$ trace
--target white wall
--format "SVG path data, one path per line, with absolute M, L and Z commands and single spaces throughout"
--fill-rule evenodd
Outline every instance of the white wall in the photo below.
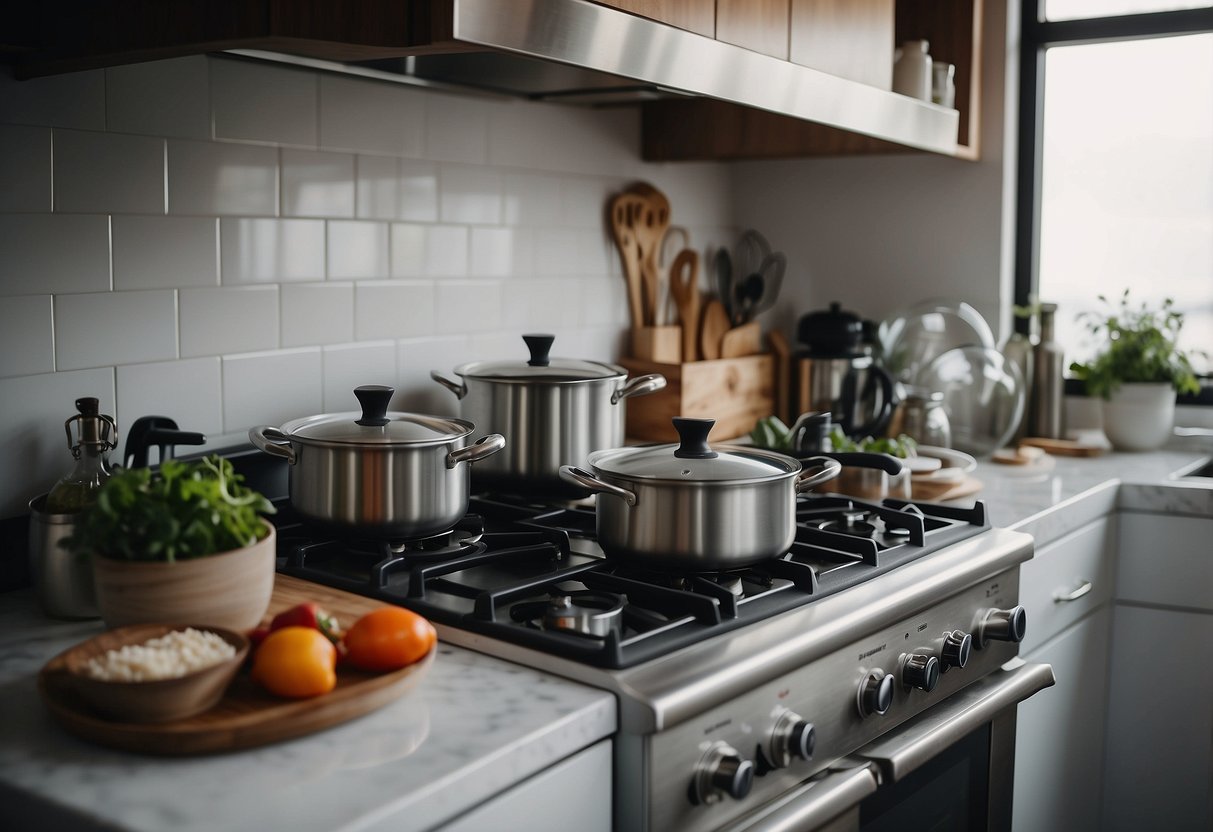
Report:
M 161 414 L 212 437 L 212 447 L 242 440 L 248 426 L 355 407 L 350 390 L 361 383 L 393 383 L 400 389 L 395 408 L 453 413 L 455 400 L 428 379 L 428 372 L 478 358 L 525 355 L 521 331 L 554 330 L 557 354 L 598 359 L 616 358 L 627 312 L 618 258 L 603 220 L 608 197 L 633 179 L 651 180 L 671 198 L 674 222 L 689 228 L 695 247 L 706 248 L 733 239 L 728 169 L 715 164 L 651 165 L 639 161 L 639 118 L 634 109 L 586 110 L 502 99 L 438 94 L 385 83 L 227 59 L 197 57 L 17 82 L 5 74 L 0 80 L 0 515 L 13 516 L 71 466 L 62 426 L 78 396 L 95 395 L 123 429 L 140 415 Z
M 1018 2 L 987 1 L 984 5 L 981 160 L 977 163 L 919 153 L 743 163 L 733 167 L 737 225 L 758 228 L 789 257 L 783 292 L 785 302 L 772 321 L 794 337 L 797 317 L 835 301 L 867 318 L 881 320 L 912 303 L 942 297 L 969 302 L 985 316 L 996 336 L 1009 331 L 1012 290 L 1014 131 Z M 1003 112 L 1010 105 L 1012 119 Z

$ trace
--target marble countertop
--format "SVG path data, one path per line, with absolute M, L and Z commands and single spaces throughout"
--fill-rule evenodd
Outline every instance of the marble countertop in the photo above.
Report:
M 114 751 L 77 740 L 54 724 L 36 694 L 35 674 L 52 655 L 103 630 L 100 622 L 71 623 L 46 619 L 38 609 L 32 590 L 0 593 L 0 804 L 4 828 L 164 830 L 353 830 L 383 822 L 399 830 L 430 829 L 611 734 L 616 730 L 616 703 L 610 694 L 454 646 L 443 644 L 423 683 L 404 697 L 367 716 L 306 737 L 246 751 L 194 758 L 155 758 Z

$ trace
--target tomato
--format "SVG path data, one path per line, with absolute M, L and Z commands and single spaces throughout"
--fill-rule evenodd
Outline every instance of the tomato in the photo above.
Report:
M 290 626 L 269 633 L 256 651 L 253 658 L 252 678 L 272 693 L 289 698 L 307 698 L 329 693 L 336 685 L 336 671 L 337 651 L 331 641 L 320 631 L 310 627 Z
M 350 665 L 364 670 L 385 671 L 400 669 L 420 659 L 427 654 L 436 642 L 436 633 L 432 625 L 423 617 L 401 607 L 385 606 L 364 614 L 347 631 L 344 638 L 345 658 Z

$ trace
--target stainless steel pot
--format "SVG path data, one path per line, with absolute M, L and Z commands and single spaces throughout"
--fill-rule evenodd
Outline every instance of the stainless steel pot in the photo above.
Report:
M 501 490 L 548 495 L 585 494 L 558 475 L 561 464 L 582 465 L 592 451 L 623 445 L 626 399 L 662 390 L 666 382 L 660 374 L 643 375 L 627 381 L 627 370 L 617 365 L 581 360 L 549 358 L 553 335 L 523 335 L 532 356 L 529 361 L 481 361 L 456 367 L 457 382 L 435 371 L 430 376 L 460 398 L 461 416 L 477 425 L 479 431 L 501 433 L 508 441 L 504 452 L 477 466 L 472 476 L 477 490 Z
M 791 457 L 768 451 L 741 447 L 713 450 L 706 441 L 715 420 L 675 418 L 673 422 L 681 440 L 680 444 L 602 450 L 589 455 L 591 472 L 567 464 L 560 469 L 560 476 L 569 482 L 598 493 L 596 524 L 598 542 L 608 555 L 642 561 L 646 566 L 692 572 L 739 568 L 784 554 L 795 540 L 796 495 L 837 476 L 841 464 L 825 458 L 806 459 L 807 468 Z
M 250 440 L 263 451 L 290 462 L 289 495 L 293 507 L 309 520 L 376 537 L 415 538 L 447 530 L 467 512 L 470 491 L 469 464 L 489 457 L 505 446 L 505 438 L 494 433 L 469 445 L 475 426 L 469 421 L 386 410 L 395 389 L 384 386 L 362 386 L 355 390 L 363 411 L 305 417 L 279 427 L 261 426 L 249 430 Z

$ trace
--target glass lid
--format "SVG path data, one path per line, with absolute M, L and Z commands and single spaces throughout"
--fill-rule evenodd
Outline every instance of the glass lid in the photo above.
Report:
M 707 443 L 708 434 L 716 421 L 712 419 L 676 418 L 672 420 L 680 438 L 679 444 L 624 448 L 596 451 L 590 455 L 588 462 L 598 472 L 633 479 L 691 482 L 759 482 L 795 475 L 801 471 L 801 465 L 796 459 L 769 451 L 741 447 L 713 450 Z
M 394 391 L 393 387 L 374 385 L 357 387 L 354 392 L 363 408 L 361 412 L 353 411 L 313 416 L 295 420 L 283 426 L 282 431 L 292 437 L 307 441 L 356 445 L 424 445 L 441 443 L 470 434 L 475 427 L 465 420 L 402 412 L 389 412 L 387 408 Z
M 530 360 L 480 361 L 466 364 L 456 369 L 458 375 L 468 378 L 515 381 L 566 382 L 587 381 L 625 376 L 626 372 L 622 367 L 601 362 L 574 359 L 554 358 L 549 355 L 555 337 L 547 334 L 527 334 L 522 336 L 530 352 Z

